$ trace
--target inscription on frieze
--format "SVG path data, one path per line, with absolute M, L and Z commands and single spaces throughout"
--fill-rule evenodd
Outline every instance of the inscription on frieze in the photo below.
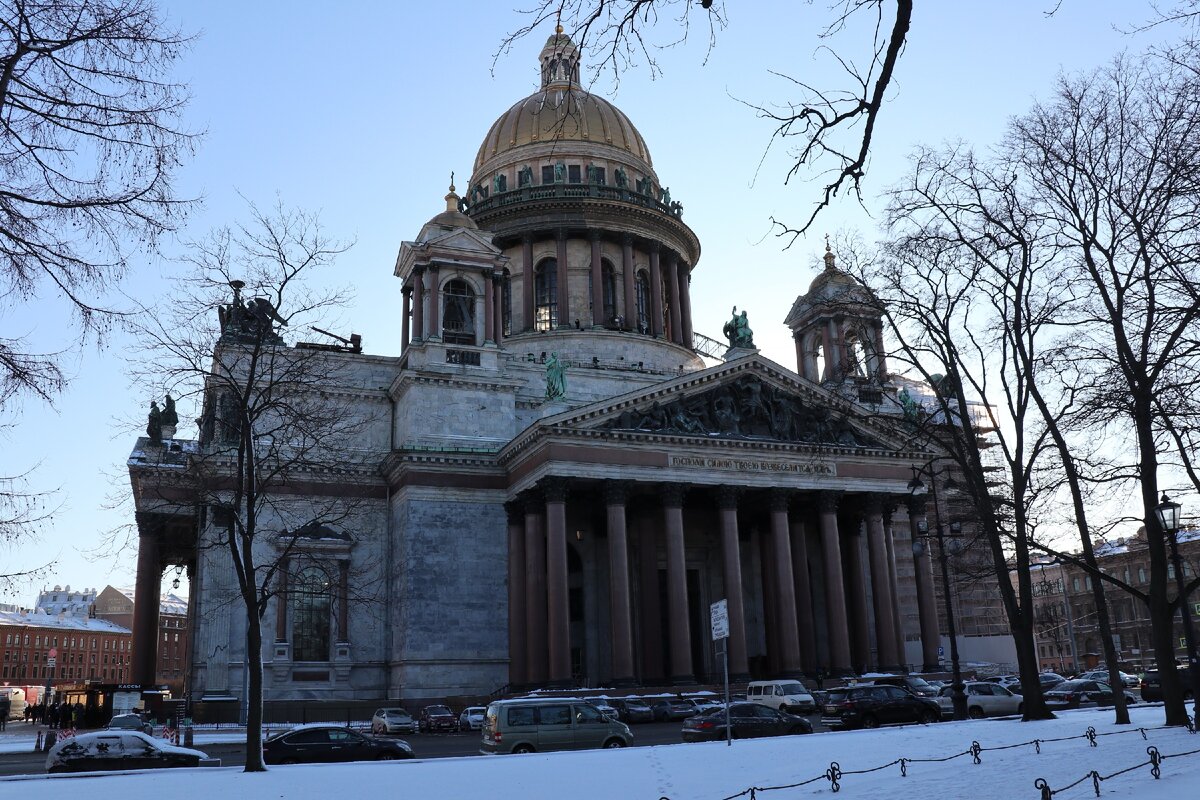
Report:
M 826 462 L 802 461 L 789 460 L 783 461 L 756 459 L 743 459 L 723 457 L 681 456 L 671 456 L 669 463 L 670 467 L 690 468 L 744 472 L 775 472 L 832 476 L 837 474 L 834 464 Z

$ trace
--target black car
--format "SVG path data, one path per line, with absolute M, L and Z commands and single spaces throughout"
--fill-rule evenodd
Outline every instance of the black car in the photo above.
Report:
M 1149 670 L 1142 677 L 1140 683 L 1140 693 L 1143 700 L 1150 702 L 1162 701 L 1163 697 L 1160 674 L 1158 670 Z M 1181 666 L 1176 670 L 1183 689 L 1184 700 L 1191 700 L 1194 695 L 1194 687 L 1190 672 L 1186 666 Z
M 1044 696 L 1047 707 L 1053 710 L 1076 708 L 1094 705 L 1112 705 L 1115 697 L 1113 691 L 1107 684 L 1093 680 L 1072 679 L 1061 683 L 1045 692 Z M 1136 699 L 1133 695 L 1125 692 L 1126 703 L 1136 703 Z
M 645 722 L 654 722 L 654 711 L 645 700 L 638 698 L 611 698 L 607 700 L 608 704 L 617 710 L 619 720 L 626 723 Z
M 806 719 L 756 703 L 734 703 L 729 706 L 729 725 L 734 739 L 812 733 L 812 726 Z M 726 716 L 724 708 L 691 717 L 684 722 L 682 730 L 683 742 L 726 739 Z
M 1039 681 L 1043 690 L 1052 688 L 1066 681 L 1066 678 L 1056 673 L 1049 672 L 1039 674 Z
M 678 698 L 662 699 L 655 703 L 652 708 L 655 721 L 671 721 L 683 719 L 696 715 L 698 709 L 691 701 Z
M 383 739 L 364 735 L 344 727 L 315 725 L 296 728 L 268 739 L 262 745 L 265 764 L 319 763 L 382 760 L 410 759 L 414 757 L 411 747 L 403 741 L 394 739 Z
M 423 732 L 454 731 L 458 730 L 458 718 L 447 706 L 438 704 L 426 706 L 421 710 L 419 718 L 419 729 Z
M 887 724 L 919 722 L 925 724 L 941 721 L 941 709 L 935 700 L 918 696 L 907 690 L 896 686 L 880 685 L 837 688 L 830 691 L 822 712 L 822 723 L 833 728 L 874 728 Z
M 124 770 L 199 766 L 203 763 L 220 763 L 200 751 L 171 745 L 164 741 L 155 739 L 139 731 L 127 730 L 108 730 L 74 736 L 59 742 L 51 748 L 47 756 L 46 769 L 51 773 L 110 770 Z

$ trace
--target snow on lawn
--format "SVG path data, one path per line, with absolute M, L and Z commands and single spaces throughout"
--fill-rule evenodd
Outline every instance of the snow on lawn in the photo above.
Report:
M 835 760 L 843 771 L 838 798 L 972 798 L 976 800 L 1040 799 L 1034 780 L 1044 777 L 1056 791 L 1095 770 L 1104 775 L 1148 761 L 1146 747 L 1152 745 L 1166 756 L 1200 749 L 1200 737 L 1180 728 L 1147 731 L 1145 741 L 1135 727 L 1154 728 L 1162 723 L 1162 707 L 1131 708 L 1134 727 L 1113 725 L 1111 709 L 1063 712 L 1057 720 L 1033 723 L 1005 720 L 969 721 L 745 741 L 673 745 L 615 750 L 509 756 L 430 759 L 426 761 L 275 767 L 265 774 L 246 775 L 237 768 L 171 770 L 136 774 L 47 777 L 11 788 L 46 799 L 159 800 L 164 797 L 243 797 L 300 800 L 345 796 L 469 797 L 492 796 L 540 800 L 579 798 L 718 800 L 750 788 L 790 784 L 821 776 Z M 1164 759 L 1161 780 L 1153 781 L 1148 764 L 1101 784 L 1103 795 L 1168 800 L 1200 796 L 1200 754 Z M 968 754 L 943 763 L 910 763 L 903 778 L 898 764 L 865 775 L 845 774 L 882 765 L 899 758 L 938 758 L 969 750 L 974 740 L 983 748 L 978 766 Z M 829 780 L 822 778 L 799 789 L 757 792 L 759 800 L 779 800 L 832 793 Z M 1043 743 L 1039 755 L 1032 746 L 990 751 L 1012 743 L 1076 735 L 1070 741 Z M 1090 777 L 1058 798 L 1093 798 Z M 1091 725 L 1099 735 L 1094 748 L 1081 736 Z

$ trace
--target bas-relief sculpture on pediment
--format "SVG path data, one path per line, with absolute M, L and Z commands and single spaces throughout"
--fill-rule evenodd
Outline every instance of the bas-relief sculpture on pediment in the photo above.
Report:
M 655 432 L 730 438 L 759 438 L 794 442 L 854 447 L 879 447 L 879 443 L 825 407 L 807 402 L 798 396 L 752 376 L 744 376 L 712 389 L 639 408 L 629 408 L 600 427 L 604 429 Z

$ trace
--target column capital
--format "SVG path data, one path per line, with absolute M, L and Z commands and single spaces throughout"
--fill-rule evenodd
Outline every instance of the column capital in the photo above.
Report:
M 519 500 L 513 500 L 504 503 L 506 517 L 508 524 L 518 524 L 523 522 L 525 513 L 525 503 Z
M 521 240 L 523 244 L 530 245 L 533 243 L 534 239 L 531 233 L 525 233 L 521 235 Z
M 406 297 L 410 296 L 413 292 L 413 287 L 407 284 L 402 287 L 402 294 Z
M 869 493 L 861 496 L 861 508 L 862 512 L 868 515 L 878 515 L 882 516 L 885 502 L 885 495 L 880 493 Z
M 627 232 L 621 234 L 621 242 L 623 246 L 632 246 L 634 239 L 633 234 Z
M 837 512 L 842 496 L 842 492 L 836 491 L 819 491 L 817 494 L 817 503 L 819 511 L 823 513 Z
M 603 494 L 606 506 L 610 506 L 619 505 L 623 506 L 627 503 L 632 487 L 632 481 L 612 480 L 605 480 L 603 486 Z
M 793 494 L 785 489 L 771 489 L 768 493 L 768 508 L 773 512 L 788 511 Z
M 650 244 L 648 249 L 651 254 L 660 254 L 662 247 L 661 242 L 657 241 L 652 241 Z
M 548 477 L 539 482 L 539 486 L 542 490 L 546 503 L 561 503 L 566 501 L 568 490 L 567 480 L 563 478 L 553 477 Z
M 922 496 L 909 496 L 906 501 L 909 515 L 914 516 L 923 515 L 926 511 L 926 499 Z
M 743 492 L 739 487 L 721 486 L 716 489 L 717 506 L 721 509 L 736 509 L 738 505 L 738 501 Z
M 537 489 L 533 489 L 522 493 L 517 501 L 524 510 L 525 515 L 536 515 L 544 513 L 544 505 L 545 499 L 541 491 Z
M 596 242 L 601 241 L 603 237 L 602 231 L 595 229 L 591 229 L 588 234 L 589 241 Z
M 567 230 L 564 228 L 560 228 L 555 231 L 555 236 L 557 241 L 563 242 L 568 238 L 567 234 Z
M 669 483 L 660 485 L 659 489 L 662 497 L 664 506 L 672 508 L 681 508 L 683 503 L 684 496 L 688 489 L 686 484 Z

